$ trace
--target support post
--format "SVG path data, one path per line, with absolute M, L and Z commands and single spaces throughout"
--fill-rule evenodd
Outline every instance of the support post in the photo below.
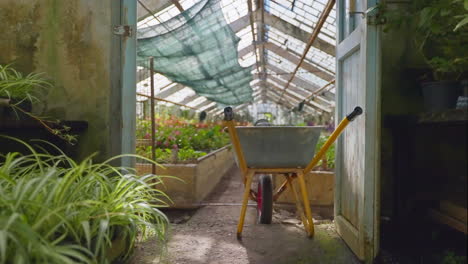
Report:
M 156 161 L 155 146 L 155 112 L 154 95 L 155 97 L 154 90 L 154 58 L 150 56 L 150 76 L 151 96 L 150 101 L 151 109 L 150 114 L 151 112 L 151 156 L 153 161 Z M 156 174 L 156 164 L 152 163 L 152 174 Z

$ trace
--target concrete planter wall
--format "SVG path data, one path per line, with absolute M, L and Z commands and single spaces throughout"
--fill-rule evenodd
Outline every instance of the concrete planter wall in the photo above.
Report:
M 305 176 L 306 185 L 311 205 L 320 206 L 330 206 L 334 204 L 334 172 L 320 171 L 313 171 Z M 290 189 L 287 189 L 279 198 L 276 203 L 289 203 L 294 204 L 295 202 L 294 196 Z M 279 186 L 284 181 L 284 177 L 276 176 L 274 178 L 275 186 Z M 297 179 L 294 182 L 294 187 L 300 196 L 300 192 L 299 185 Z
M 227 146 L 210 153 L 198 159 L 196 164 L 163 164 L 164 168 L 157 168 L 156 174 L 161 175 L 168 175 L 177 177 L 180 180 L 164 178 L 164 186 L 161 186 L 163 191 L 171 198 L 174 203 L 170 208 L 192 208 L 197 207 L 200 202 L 210 193 L 219 182 L 222 177 L 234 164 L 233 154 L 230 146 Z M 137 174 L 141 175 L 151 173 L 151 164 L 142 164 L 136 163 Z

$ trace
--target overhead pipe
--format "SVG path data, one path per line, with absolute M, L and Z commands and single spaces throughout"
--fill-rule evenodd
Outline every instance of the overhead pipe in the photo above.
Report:
M 311 99 L 315 96 L 324 91 L 327 90 L 328 87 L 335 83 L 335 79 L 332 80 L 327 83 L 327 84 L 322 87 L 318 89 L 313 92 L 312 93 L 312 94 L 305 98 L 304 101 L 307 101 Z
M 198 111 L 198 109 L 193 107 L 182 104 L 175 102 L 167 100 L 162 98 L 149 96 L 141 93 L 137 93 L 138 96 L 141 96 L 152 99 L 169 103 L 180 106 L 185 107 Z
M 254 16 L 252 3 L 251 1 L 253 0 L 247 0 L 248 7 L 249 21 L 252 35 L 252 39 L 254 48 L 255 59 L 256 63 L 256 67 L 259 74 L 260 74 L 260 67 L 258 59 L 257 49 L 255 33 L 254 28 Z
M 322 27 L 334 6 L 336 0 L 329 0 L 316 25 L 313 31 L 310 39 L 306 46 L 306 47 L 302 56 L 292 75 L 288 81 L 286 85 L 281 94 L 282 96 L 287 89 L 294 78 L 298 70 L 305 59 L 307 54 L 311 47 L 313 43 L 316 39 L 321 30 Z M 280 102 L 282 98 L 279 98 L 281 99 L 277 102 Z

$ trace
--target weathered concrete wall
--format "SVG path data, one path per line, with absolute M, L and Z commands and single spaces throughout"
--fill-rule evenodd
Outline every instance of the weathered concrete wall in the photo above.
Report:
M 78 147 L 82 156 L 98 151 L 104 156 L 108 154 L 110 142 L 109 116 L 111 87 L 112 29 L 112 0 L 69 0 L 65 1 L 57 0 L 0 0 L 0 20 L 2 24 L 2 36 L 0 40 L 0 64 L 12 63 L 15 68 L 26 73 L 33 71 L 44 72 L 52 79 L 55 85 L 42 99 L 43 105 L 35 106 L 35 112 L 66 120 L 84 120 L 89 122 L 88 132 L 81 137 Z

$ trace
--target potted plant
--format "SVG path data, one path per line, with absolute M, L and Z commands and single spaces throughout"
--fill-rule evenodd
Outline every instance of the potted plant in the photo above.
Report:
M 32 113 L 33 104 L 40 103 L 39 96 L 46 93 L 48 89 L 53 87 L 52 83 L 45 78 L 43 73 L 32 73 L 25 75 L 11 67 L 10 65 L 0 65 L 0 121 L 4 120 L 15 121 L 30 119 L 40 123 L 46 130 L 70 144 L 74 144 L 77 140 L 76 135 L 69 134 L 70 127 L 60 124 L 60 120 L 52 121 L 46 118 L 36 115 Z
M 429 74 L 422 76 L 421 81 L 422 91 L 427 110 L 432 111 L 441 111 L 447 109 L 455 108 L 457 99 L 461 92 L 460 80 L 466 78 L 466 74 L 468 67 L 468 44 L 467 46 L 468 32 L 464 24 L 462 23 L 468 9 L 467 1 L 459 0 L 415 0 L 409 2 L 406 11 L 399 10 L 387 13 L 388 24 L 386 29 L 406 27 L 412 29 L 414 42 L 417 49 L 420 53 L 431 70 Z
M 42 73 L 32 73 L 25 75 L 11 67 L 10 65 L 0 65 L 0 118 L 13 119 L 19 119 L 24 116 L 24 112 L 31 112 L 32 108 L 32 103 L 39 101 L 36 96 L 44 92 L 53 85 L 44 78 Z

